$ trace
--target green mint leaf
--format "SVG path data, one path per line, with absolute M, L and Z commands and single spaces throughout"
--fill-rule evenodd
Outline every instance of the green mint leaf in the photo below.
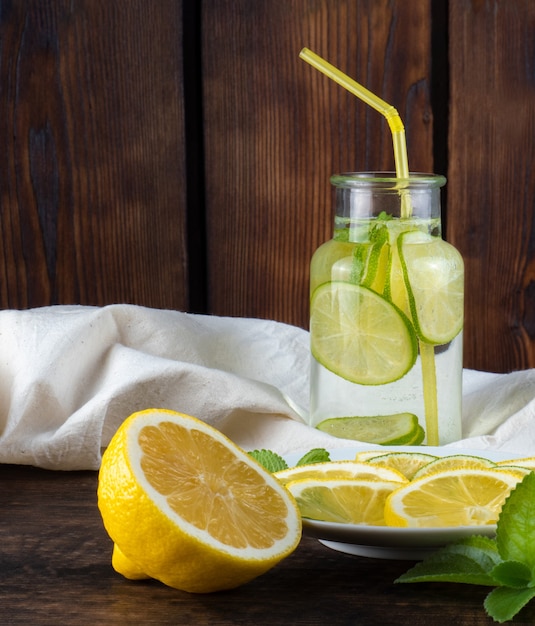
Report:
M 378 215 L 376 219 L 379 220 L 385 221 L 389 221 L 393 219 L 393 216 L 390 214 L 386 213 L 386 211 L 381 211 Z
M 497 525 L 497 542 L 499 553 L 504 561 L 517 561 L 526 565 L 531 571 L 535 572 L 535 473 L 531 472 L 511 492 L 504 504 Z
M 306 453 L 297 463 L 297 466 L 323 462 L 327 462 L 331 461 L 329 453 L 326 449 L 322 448 L 315 448 Z
M 371 229 L 369 237 L 371 242 L 375 244 L 382 244 L 389 241 L 389 231 L 387 226 L 379 222 L 374 225 L 375 226 Z M 387 219 L 391 219 L 390 215 Z
M 497 585 L 500 585 L 518 589 L 527 587 L 530 585 L 532 578 L 532 574 L 530 568 L 523 563 L 515 561 L 505 561 L 495 566 L 491 573 L 492 578 L 495 580 Z
M 247 453 L 258 462 L 267 470 L 273 473 L 279 471 L 289 468 L 285 460 L 273 451 L 263 449 L 261 450 L 254 450 Z
M 456 543 L 447 546 L 433 553 L 425 560 L 416 564 L 413 568 L 398 578 L 395 582 L 405 583 L 410 582 L 449 582 L 475 584 L 490 586 L 495 586 L 497 583 L 490 573 L 500 561 L 495 541 L 491 538 L 480 536 L 471 536 Z
M 368 258 L 368 246 L 362 244 L 356 246 L 353 253 L 353 259 L 350 274 L 350 282 L 356 284 L 360 283 L 366 269 Z
M 496 541 L 485 537 L 473 536 L 455 544 L 450 545 L 435 553 L 398 578 L 395 582 L 426 582 L 433 581 L 469 583 L 498 586 L 487 595 L 484 605 L 489 616 L 500 623 L 510 620 L 531 600 L 535 597 L 535 474 L 532 472 L 525 477 L 510 494 L 504 504 L 498 521 Z
M 490 617 L 496 621 L 501 623 L 511 620 L 529 601 L 535 597 L 535 588 L 516 589 L 507 587 L 498 587 L 489 593 L 484 603 L 485 609 Z

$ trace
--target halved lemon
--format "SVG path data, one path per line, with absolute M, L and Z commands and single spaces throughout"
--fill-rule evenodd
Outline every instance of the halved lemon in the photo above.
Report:
M 341 523 L 375 525 L 385 526 L 384 509 L 387 496 L 400 486 L 399 481 L 366 480 L 362 479 L 304 479 L 288 483 L 286 487 L 295 498 L 303 517 L 316 520 Z
M 294 499 L 273 475 L 265 470 L 251 457 L 214 428 L 195 418 L 168 410 L 151 409 L 131 415 L 118 429 L 103 456 L 98 485 L 98 504 L 106 530 L 118 548 L 113 565 L 128 577 L 140 577 L 144 574 L 181 590 L 203 593 L 236 587 L 265 572 L 294 550 L 302 536 L 300 516 Z
M 349 461 L 331 461 L 298 466 L 273 473 L 284 485 L 297 480 L 310 479 L 334 479 L 359 478 L 369 480 L 384 480 L 400 482 L 406 482 L 405 476 L 395 469 L 379 466 L 375 467 L 365 463 L 348 460 Z
M 312 354 L 324 367 L 345 379 L 362 385 L 378 385 L 398 380 L 412 368 L 417 356 L 417 340 L 411 325 L 403 313 L 387 300 L 370 289 L 362 286 L 343 282 L 333 282 L 319 286 L 312 295 L 310 325 Z
M 439 527 L 484 525 L 493 524 L 497 522 L 503 503 L 510 492 L 523 477 L 523 473 L 489 468 L 479 469 L 453 469 L 428 475 L 400 487 L 387 498 L 385 504 L 385 518 L 387 525 L 402 527 Z
M 115 570 L 126 578 L 132 580 L 140 580 L 150 578 L 142 569 L 124 555 L 120 548 L 114 543 L 112 554 L 112 565 Z

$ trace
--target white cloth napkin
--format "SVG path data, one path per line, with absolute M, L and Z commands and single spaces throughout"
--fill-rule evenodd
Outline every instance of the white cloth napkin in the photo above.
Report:
M 102 451 L 122 421 L 133 412 L 149 408 L 168 408 L 190 414 L 210 423 L 247 450 L 267 448 L 284 455 L 317 447 L 354 447 L 356 442 L 333 438 L 306 425 L 308 400 L 309 340 L 306 330 L 280 323 L 257 319 L 207 316 L 121 304 L 104 307 L 59 306 L 20 311 L 0 311 L 0 462 L 32 465 L 57 470 L 98 469 Z M 535 369 L 505 375 L 466 371 L 465 376 L 464 432 L 467 438 L 451 446 L 478 449 L 492 448 L 535 456 Z

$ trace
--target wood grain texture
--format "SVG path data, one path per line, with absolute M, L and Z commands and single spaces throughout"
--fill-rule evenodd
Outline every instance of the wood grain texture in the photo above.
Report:
M 121 302 L 180 308 L 188 306 L 185 226 L 185 173 L 181 25 L 181 2 L 161 0 L 156 4 L 133 0 L 126 3 L 101 0 L 14 1 L 1 3 L 0 140 L 5 149 L 0 152 L 0 182 L 2 262 L 0 266 L 0 306 L 20 308 L 59 303 L 102 304 Z
M 457 1 L 450 2 L 450 52 L 451 110 L 449 139 L 448 238 L 464 255 L 466 271 L 465 367 L 502 372 L 535 366 L 535 176 L 533 166 L 535 159 L 535 3 L 529 0 Z
M 246 0 L 205 0 L 202 5 L 204 121 L 206 148 L 206 197 L 209 311 L 218 314 L 268 318 L 308 327 L 309 260 L 319 244 L 332 236 L 333 205 L 329 177 L 338 171 L 394 169 L 391 135 L 383 117 L 299 59 L 301 48 L 309 47 L 397 107 L 405 123 L 411 169 L 432 171 L 432 113 L 430 105 L 430 2 L 416 0 L 398 2 L 341 0 L 335 3 L 316 0 L 253 2 Z
M 52 472 L 31 468 L 0 465 L 0 571 L 1 623 L 12 625 L 52 626 L 63 624 L 81 626 L 139 624 L 219 626 L 291 624 L 297 626 L 331 626 L 366 625 L 427 626 L 431 624 L 489 626 L 495 623 L 484 613 L 483 602 L 489 589 L 470 585 L 438 584 L 394 584 L 394 580 L 411 566 L 412 562 L 354 557 L 330 550 L 313 539 L 304 537 L 296 551 L 273 569 L 246 585 L 232 591 L 210 594 L 190 594 L 169 588 L 155 581 L 129 581 L 114 572 L 110 563 L 112 545 L 102 525 L 96 498 L 97 474 L 90 472 Z M 529 604 L 515 619 L 515 624 L 534 624 L 535 608 Z
M 406 126 L 410 169 L 448 174 L 445 237 L 462 251 L 466 265 L 465 367 L 501 372 L 535 366 L 535 186 L 534 161 L 535 4 L 529 0 L 450 0 L 444 4 L 427 0 L 207 0 L 128 0 L 14 0 L 0 3 L 0 187 L 0 308 L 20 308 L 69 303 L 101 305 L 124 302 L 222 315 L 268 318 L 307 327 L 309 262 L 318 245 L 332 236 L 333 201 L 329 177 L 339 171 L 394 169 L 391 135 L 384 118 L 298 58 L 301 47 L 309 47 L 397 107 Z

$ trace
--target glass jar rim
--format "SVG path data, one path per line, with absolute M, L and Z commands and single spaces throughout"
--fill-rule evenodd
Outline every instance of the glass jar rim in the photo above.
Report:
M 378 188 L 388 189 L 411 188 L 425 187 L 440 188 L 446 184 L 446 179 L 444 176 L 430 173 L 410 172 L 408 178 L 397 178 L 395 172 L 387 171 L 379 171 L 377 172 L 345 172 L 331 176 L 330 181 L 332 185 L 336 187 L 357 188 Z

